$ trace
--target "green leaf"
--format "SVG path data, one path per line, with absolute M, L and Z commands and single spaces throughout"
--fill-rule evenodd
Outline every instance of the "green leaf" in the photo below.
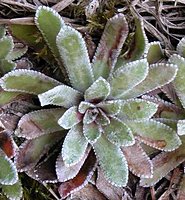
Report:
M 178 71 L 176 76 L 173 82 L 174 87 L 176 91 L 177 95 L 179 98 L 184 108 L 185 108 L 185 85 L 184 81 L 185 73 L 185 59 L 182 57 L 178 55 L 175 54 L 173 55 L 169 58 L 169 62 L 173 64 L 176 64 L 178 67 Z
M 123 187 L 127 185 L 128 177 L 128 166 L 125 158 L 123 154 L 120 149 L 105 138 L 106 137 L 102 135 L 97 141 L 97 142 L 93 144 L 93 147 L 98 160 L 106 178 L 112 184 L 116 186 Z
M 169 83 L 174 80 L 175 77 L 178 69 L 176 65 L 161 63 L 156 64 L 150 65 L 149 72 L 147 76 L 141 83 L 137 85 L 124 95 L 123 94 L 122 99 L 128 99 L 132 98 L 137 97 L 145 93 L 147 93 L 151 91 L 161 87 Z
M 184 119 L 184 111 L 182 107 L 178 107 L 178 106 L 174 104 L 169 102 L 170 101 L 163 101 L 165 100 L 158 98 L 160 97 L 156 97 L 147 95 L 142 95 L 142 98 L 150 102 L 152 102 L 159 106 L 158 107 L 156 114 L 155 112 L 155 117 L 162 118 L 172 119 L 176 120 L 180 119 Z
M 185 120 L 178 120 L 177 127 L 177 131 L 178 135 L 185 135 Z
M 20 43 L 16 43 L 15 45 L 14 43 L 14 48 L 13 49 L 8 55 L 6 58 L 6 59 L 11 60 L 15 60 L 19 58 L 25 54 L 27 52 L 28 48 L 27 46 Z
M 95 120 L 95 122 L 101 126 L 105 126 L 109 124 L 110 124 L 110 120 L 109 117 L 105 114 L 106 113 L 101 110 L 103 109 L 99 109 L 98 108 L 99 112 Z
M 14 164 L 6 155 L 1 149 L 0 152 L 0 184 L 7 185 L 11 185 L 15 184 L 18 180 L 18 174 L 16 168 Z
M 142 20 L 136 18 L 135 21 L 136 28 L 133 39 L 132 40 L 129 44 L 129 49 L 124 55 L 120 55 L 117 62 L 116 67 L 117 68 L 121 67 L 124 63 L 137 60 L 141 58 L 141 56 L 143 56 L 146 50 L 147 44 L 148 44 L 148 40 L 146 36 L 144 28 L 143 21 L 140 21 Z
M 10 24 L 9 27 L 10 31 L 13 36 L 21 41 L 25 44 L 27 45 L 34 50 L 39 57 L 41 57 L 49 63 L 53 62 L 54 58 L 50 50 L 46 45 L 44 39 L 38 29 L 35 25 L 26 25 L 14 24 Z
M 121 104 L 122 102 L 118 100 L 109 100 L 107 101 L 103 101 L 98 104 L 97 103 L 97 107 L 102 109 L 106 114 L 108 116 L 114 116 L 118 114 L 120 110 L 121 106 Z
M 128 147 L 123 147 L 121 148 L 125 156 L 128 163 L 129 169 L 132 173 L 139 177 L 144 178 L 148 178 L 152 177 L 153 171 L 153 165 L 150 159 L 143 149 L 142 148 L 139 143 L 139 142 L 135 141 L 137 142 L 133 145 Z
M 54 87 L 61 84 L 61 83 L 39 72 L 31 70 L 20 69 L 8 73 L 4 76 L 1 79 L 1 86 L 4 90 L 9 91 L 21 92 L 33 94 L 37 95 L 41 93 L 45 92 Z
M 82 97 L 80 93 L 72 88 L 68 86 L 64 85 L 59 85 L 44 93 L 38 95 L 40 102 L 41 102 L 41 106 L 50 105 L 56 105 L 61 106 L 66 108 L 70 108 L 72 106 L 78 105 Z
M 0 59 L 5 59 L 9 53 L 13 50 L 13 41 L 12 37 L 8 36 L 4 36 L 4 37 L 0 39 Z
M 161 46 L 160 42 L 152 42 L 148 44 L 147 60 L 149 64 L 153 64 L 157 62 L 162 59 L 164 59 L 164 53 L 161 47 Z
M 183 37 L 180 41 L 177 46 L 177 50 L 180 55 L 180 56 L 185 57 L 185 37 Z
M 101 76 L 105 78 L 108 78 L 109 74 L 113 69 L 119 54 L 123 45 L 128 34 L 128 25 L 126 20 L 123 14 L 120 13 L 109 20 L 108 21 L 106 25 L 98 46 L 94 57 L 93 60 L 93 68 L 94 74 L 96 79 L 100 77 Z
M 78 111 L 82 114 L 84 114 L 87 110 L 88 109 L 90 108 L 91 109 L 95 108 L 95 105 L 88 102 L 82 101 L 81 101 L 78 107 Z
M 88 142 L 84 136 L 83 133 L 83 129 L 81 124 L 79 124 L 77 125 L 72 127 L 65 138 L 62 149 L 62 155 L 64 162 L 66 166 L 71 166 L 76 164 L 81 160 L 85 153 L 88 143 Z
M 104 127 L 103 128 L 104 133 L 108 140 L 117 146 L 128 146 L 133 145 L 135 141 L 133 136 L 132 133 L 132 132 L 128 126 L 119 120 L 117 119 L 112 118 L 111 117 L 110 124 Z
M 60 30 L 65 26 L 64 22 L 59 14 L 54 10 L 48 7 L 44 6 L 41 6 L 37 9 L 35 17 L 35 22 L 38 28 L 41 32 L 49 47 L 57 60 L 60 59 L 60 55 L 58 50 L 56 42 L 56 38 Z
M 185 140 L 184 136 L 181 137 L 182 143 L 182 144 L 179 148 L 174 151 L 170 152 L 162 152 L 152 159 L 153 167 L 153 176 L 154 177 L 145 179 L 146 178 L 141 179 L 140 184 L 142 186 L 147 187 L 152 186 L 164 177 L 172 170 L 185 161 Z
M 82 115 L 78 112 L 77 107 L 78 106 L 74 106 L 70 108 L 62 115 L 62 117 L 58 120 L 58 124 L 65 129 L 69 129 L 80 122 L 82 119 Z
M 83 123 L 85 124 L 89 124 L 93 122 L 93 120 L 94 122 L 97 117 L 99 113 L 99 110 L 96 108 L 92 109 L 88 109 L 85 113 L 84 117 L 83 118 Z
M 47 109 L 35 111 L 29 113 L 25 115 L 20 119 L 16 130 L 15 129 L 15 134 L 19 137 L 23 137 L 27 139 L 32 139 L 40 136 L 46 134 L 54 132 L 63 130 L 63 128 L 57 124 L 58 120 L 64 113 L 65 111 L 65 109 L 61 108 L 54 108 L 52 109 Z
M 64 137 L 66 132 L 64 131 L 59 131 L 61 132 L 56 132 L 48 134 L 43 135 L 39 137 L 35 138 L 31 140 L 27 140 L 20 145 L 19 150 L 15 158 L 17 169 L 22 172 L 23 171 L 27 171 L 35 167 L 35 166 L 42 156 L 49 151 L 52 146 L 58 142 Z
M 148 73 L 148 64 L 145 58 L 144 60 L 140 60 L 132 62 L 131 62 L 123 66 L 116 70 L 110 78 L 109 81 L 111 88 L 111 95 L 110 93 L 111 98 L 119 98 L 123 96 L 124 96 L 125 93 L 130 93 L 131 90 L 145 79 Z
M 86 138 L 88 141 L 88 142 L 92 144 L 96 142 L 97 140 L 101 135 L 101 133 L 99 125 L 94 122 L 93 122 L 89 124 L 83 124 L 83 133 Z
M 6 195 L 9 200 L 21 200 L 23 193 L 23 189 L 20 181 L 17 181 L 15 184 L 11 185 L 2 185 L 2 192 Z
M 1 59 L 0 62 L 0 71 L 1 75 L 5 75 L 3 74 L 7 73 L 12 70 L 16 67 L 16 63 L 13 62 L 5 59 Z
M 5 25 L 0 25 L 0 40 L 4 35 L 5 37 L 6 30 L 5 29 Z
M 129 99 L 131 100 L 124 101 L 118 114 L 117 117 L 122 120 L 127 119 L 148 119 L 152 117 L 157 111 L 158 105 L 154 103 L 150 102 L 146 100 L 138 99 Z
M 86 101 L 95 102 L 102 100 L 105 100 L 110 93 L 110 86 L 109 84 L 104 78 L 100 77 L 85 91 L 84 97 Z
M 168 126 L 159 122 L 152 120 L 153 119 L 148 120 L 144 119 L 146 120 L 129 121 L 125 121 L 125 122 L 131 129 L 136 138 L 142 142 L 143 142 L 148 145 L 157 149 L 165 151 L 172 151 L 178 148 L 181 143 L 181 141 L 180 139 L 174 130 Z
M 68 26 L 64 26 L 60 31 L 57 37 L 57 44 L 60 54 L 69 77 L 71 83 L 73 87 L 74 88 L 80 91 L 84 92 L 92 83 L 94 79 L 92 70 L 90 62 L 88 55 L 87 48 L 84 40 L 79 32 L 72 28 Z
M 15 92 L 10 92 L 4 91 L 0 86 L 0 106 L 2 106 L 6 104 L 11 102 L 11 101 L 15 99 L 20 95 L 21 95 L 21 93 Z

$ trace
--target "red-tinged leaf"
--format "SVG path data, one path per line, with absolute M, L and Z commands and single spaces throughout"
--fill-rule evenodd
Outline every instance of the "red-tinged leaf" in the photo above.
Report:
M 9 103 L 14 100 L 19 96 L 22 94 L 18 92 L 12 92 L 4 91 L 0 86 L 0 105 L 3 106 L 5 104 Z
M 179 100 L 174 87 L 172 83 L 170 83 L 160 88 L 166 95 L 171 101 L 177 105 L 181 105 L 180 101 Z
M 44 154 L 49 151 L 49 150 L 53 145 L 59 141 L 64 137 L 65 133 L 65 132 L 60 131 L 62 132 L 57 132 L 44 135 L 34 139 L 25 141 L 20 147 L 19 150 L 18 154 L 16 156 L 16 161 L 17 169 L 20 171 L 26 171 L 32 169 L 37 163 Z
M 88 156 L 91 149 L 90 147 L 87 147 L 86 151 L 82 159 L 76 164 L 72 166 L 67 166 L 65 165 L 61 154 L 59 155 L 57 160 L 56 163 L 56 169 L 57 177 L 60 182 L 66 182 L 66 181 L 71 179 L 75 177 L 79 172 L 84 163 Z
M 0 123 L 3 127 L 5 130 L 12 132 L 14 131 L 17 125 L 20 118 L 19 116 L 12 114 L 8 114 L 2 113 L 0 116 Z
M 153 169 L 152 163 L 150 159 L 142 148 L 138 142 L 137 141 L 134 145 L 127 147 L 123 147 L 121 148 L 125 156 L 128 163 L 129 169 L 132 173 L 139 177 L 143 177 L 147 178 L 152 177 Z
M 80 171 L 75 178 L 72 179 L 61 184 L 59 188 L 58 189 L 60 195 L 62 199 L 66 198 L 66 197 L 74 192 L 75 192 L 83 188 L 88 182 L 91 178 L 95 168 L 95 164 L 96 160 L 93 151 L 91 151 L 91 156 L 90 154 L 88 158 L 85 162 L 83 166 Z
M 185 161 L 185 137 L 183 136 L 181 137 L 182 143 L 182 144 L 179 148 L 174 151 L 170 152 L 163 152 L 158 155 L 152 159 L 153 167 L 153 177 L 151 178 L 142 178 L 140 184 L 142 186 L 147 187 L 152 186 L 164 177 L 172 170 Z
M 101 76 L 105 78 L 107 78 L 109 74 L 113 69 L 118 56 L 124 43 L 128 33 L 128 25 L 126 20 L 123 14 L 120 13 L 109 20 L 106 25 L 95 55 L 94 59 L 93 60 L 93 69 L 95 76 L 96 79 Z
M 55 108 L 51 109 L 44 109 L 31 112 L 25 115 L 21 118 L 19 122 L 16 130 L 15 133 L 18 137 L 23 137 L 27 139 L 31 139 L 50 133 L 63 130 L 64 129 L 60 126 L 57 123 L 59 119 L 63 114 L 65 111 L 65 109 L 63 108 Z
M 130 128 L 137 139 L 142 142 L 154 148 L 165 151 L 172 151 L 176 149 L 181 145 L 181 141 L 179 137 L 173 129 L 168 126 L 164 124 L 159 122 L 152 119 L 148 119 L 150 120 L 139 120 L 127 121 L 125 122 Z
M 106 200 L 108 199 L 91 184 L 89 184 L 87 185 L 79 191 L 76 192 L 71 195 L 68 200 L 70 199 L 71 200 L 93 200 L 91 199 L 96 200 Z
M 15 148 L 12 137 L 9 133 L 5 131 L 1 131 L 0 134 L 0 147 L 5 153 L 8 157 L 13 157 L 15 153 Z M 1 126 L 0 128 L 1 130 Z
M 106 178 L 105 178 L 103 173 L 102 170 L 101 171 L 99 167 L 98 170 L 98 176 L 96 182 L 96 186 L 100 192 L 106 196 L 108 198 L 106 199 L 113 200 L 118 200 L 122 199 L 123 192 L 123 188 L 117 187 L 109 183 Z
M 26 172 L 27 174 L 27 175 L 36 180 L 43 183 L 54 183 L 58 182 L 57 175 L 56 176 L 55 166 L 58 155 L 58 152 L 52 152 L 51 154 L 47 155 L 46 159 L 45 159 L 40 163 L 34 167 L 34 168 Z
M 184 114 L 185 114 L 183 109 L 180 107 L 176 106 L 176 105 L 169 102 L 163 100 L 157 97 L 145 95 L 143 95 L 142 98 L 146 100 L 154 103 L 158 105 L 158 109 L 156 113 L 155 112 L 155 117 L 160 118 L 177 119 L 184 119 Z

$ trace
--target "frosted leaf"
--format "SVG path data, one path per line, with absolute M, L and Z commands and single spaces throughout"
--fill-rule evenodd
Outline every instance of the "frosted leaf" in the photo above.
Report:
M 123 120 L 126 119 L 144 119 L 144 118 L 148 119 L 152 117 L 157 111 L 158 106 L 157 105 L 157 104 L 150 102 L 146 100 L 138 99 L 129 99 L 131 100 L 124 101 L 121 107 L 120 111 L 117 116 L 118 118 Z
M 115 63 L 116 63 L 118 55 L 119 55 L 122 47 L 128 34 L 128 25 L 126 20 L 123 14 L 119 14 L 114 16 L 113 18 L 109 19 L 106 25 L 98 46 L 94 57 L 93 60 L 93 69 L 95 76 L 96 79 L 100 77 L 101 76 L 105 78 L 107 78 L 108 77 L 110 72 L 113 71 Z
M 83 127 L 83 133 L 86 138 L 88 141 L 88 142 L 92 144 L 96 142 L 97 140 L 101 135 L 101 130 L 99 126 L 99 125 L 94 122 L 93 122 L 89 124 L 84 124 Z
M 128 179 L 128 166 L 125 158 L 122 152 L 117 146 L 113 144 L 103 136 L 103 133 L 102 136 L 98 139 L 96 143 L 93 144 L 93 147 L 97 158 L 99 162 L 101 168 L 107 180 L 112 184 L 119 187 L 126 186 Z
M 180 138 L 178 136 L 174 130 L 168 126 L 159 122 L 155 121 L 151 119 L 147 120 L 146 119 L 144 120 L 136 120 L 124 121 L 131 129 L 135 136 L 136 137 L 141 141 L 150 146 L 160 150 L 167 151 L 172 151 L 176 149 L 180 146 L 181 142 Z
M 178 55 L 175 54 L 173 55 L 169 58 L 169 62 L 173 64 L 176 64 L 178 67 L 178 71 L 176 76 L 173 82 L 174 87 L 176 91 L 177 95 L 179 98 L 184 108 L 185 108 L 185 85 L 184 81 L 185 71 L 185 59 L 182 57 Z
M 165 85 L 171 83 L 169 82 L 173 81 L 177 73 L 178 69 L 176 65 L 161 63 L 156 64 L 150 65 L 149 71 L 147 76 L 146 77 L 141 83 L 137 85 L 128 92 L 122 96 L 122 99 L 128 99 L 140 96 L 145 93 L 147 93 L 151 91 L 161 87 Z
M 76 164 L 81 160 L 85 153 L 88 143 L 88 142 L 84 136 L 83 133 L 83 129 L 81 124 L 79 124 L 77 125 L 72 127 L 65 138 L 62 149 L 62 157 L 64 162 L 66 166 L 72 166 Z
M 128 146 L 133 145 L 135 141 L 131 131 L 129 127 L 122 122 L 117 119 L 111 118 L 110 122 L 111 123 L 104 127 L 103 128 L 104 134 L 107 138 L 109 141 L 118 146 Z
M 102 100 L 105 100 L 110 93 L 110 86 L 109 84 L 104 78 L 100 77 L 85 91 L 84 96 L 84 97 L 86 101 L 95 102 Z
M 80 33 L 74 29 L 68 26 L 64 26 L 60 31 L 58 35 L 56 40 L 60 55 L 62 59 L 67 72 L 71 83 L 73 87 L 74 88 L 82 92 L 83 92 L 92 84 L 94 79 L 92 70 L 88 55 L 87 49 L 85 43 L 85 42 Z
M 4 90 L 8 91 L 12 91 L 28 93 L 37 95 L 41 93 L 45 92 L 56 86 L 61 84 L 61 83 L 41 73 L 36 71 L 23 69 L 19 69 L 19 70 L 12 71 L 3 76 L 0 81 L 1 82 L 1 86 Z
M 82 97 L 81 93 L 68 86 L 64 85 L 60 85 L 55 87 L 50 90 L 49 90 L 44 93 L 38 95 L 39 99 L 41 103 L 41 106 L 50 105 L 55 105 L 62 106 L 66 108 L 70 108 L 72 106 L 78 105 Z
M 132 62 L 129 63 L 121 67 L 114 72 L 110 78 L 109 81 L 111 88 L 111 92 L 110 97 L 116 99 L 121 97 L 125 95 L 124 94 L 129 92 L 129 95 L 131 90 L 145 79 L 148 73 L 148 64 L 145 58 L 144 60 L 139 60 Z
M 69 108 L 62 116 L 58 121 L 58 124 L 65 129 L 69 129 L 80 122 L 82 119 L 82 114 L 79 113 L 77 109 L 77 106 L 72 106 L 74 107 Z

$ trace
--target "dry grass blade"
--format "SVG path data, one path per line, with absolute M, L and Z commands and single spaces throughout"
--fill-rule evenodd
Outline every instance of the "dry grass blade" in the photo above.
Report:
M 145 27 L 147 30 L 149 32 L 156 38 L 161 41 L 161 43 L 165 45 L 166 48 L 173 49 L 173 48 L 174 43 L 176 45 L 178 41 L 182 38 L 185 30 L 185 23 L 184 25 L 185 17 L 184 13 L 185 7 L 185 1 L 179 1 L 170 0 L 166 1 L 141 1 L 137 2 L 133 8 L 135 12 L 143 18 L 145 23 Z
M 36 10 L 36 6 L 33 5 L 29 3 L 21 3 L 11 0 L 1 0 L 0 4 L 7 5 L 18 6 L 24 8 L 31 9 L 32 10 Z
M 56 4 L 51 8 L 55 9 L 58 13 L 59 12 L 68 6 L 73 2 L 75 1 L 73 0 L 64 0 L 62 1 L 61 1 Z

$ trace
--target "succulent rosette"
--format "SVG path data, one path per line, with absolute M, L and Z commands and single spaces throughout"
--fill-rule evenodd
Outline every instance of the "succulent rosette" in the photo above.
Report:
M 185 37 L 180 40 L 177 46 L 177 53 L 170 56 L 168 60 L 169 64 L 174 64 L 178 66 L 178 70 L 177 74 L 175 78 L 168 87 L 164 88 L 164 90 L 167 95 L 173 103 L 170 103 L 160 99 L 156 100 L 155 98 L 149 100 L 157 103 L 161 105 L 161 113 L 166 113 L 159 116 L 159 120 L 162 121 L 170 126 L 175 130 L 180 137 L 182 143 L 179 148 L 174 151 L 170 152 L 162 152 L 157 155 L 152 159 L 153 167 L 153 177 L 147 178 L 142 178 L 140 184 L 143 186 L 147 187 L 155 185 L 157 182 L 167 175 L 171 171 L 182 164 L 184 164 L 185 158 L 184 154 L 185 152 L 185 109 L 184 111 L 185 105 L 185 85 L 184 81 L 185 73 Z M 184 183 L 185 179 L 184 174 L 181 180 L 179 190 L 177 194 L 177 199 L 184 199 Z
M 47 108 L 29 113 L 22 117 L 15 132 L 16 135 L 27 139 L 20 148 L 20 152 L 17 157 L 17 165 L 20 170 L 24 171 L 32 169 L 40 159 L 40 155 L 64 136 L 67 129 L 67 134 L 62 145 L 61 154 L 58 156 L 56 166 L 57 178 L 60 182 L 64 182 L 77 176 L 79 171 L 87 157 L 89 150 L 93 149 L 99 164 L 107 180 L 115 186 L 126 186 L 128 179 L 128 168 L 135 174 L 140 177 L 152 177 L 153 167 L 152 163 L 139 143 L 144 143 L 157 149 L 164 151 L 171 151 L 179 147 L 181 142 L 178 136 L 174 130 L 168 126 L 151 118 L 156 112 L 158 108 L 157 104 L 137 98 L 146 93 L 161 87 L 173 81 L 177 72 L 177 66 L 173 64 L 169 64 L 161 63 L 149 65 L 147 58 L 141 58 L 145 53 L 148 44 L 141 21 L 136 20 L 137 25 L 136 34 L 134 40 L 142 42 L 140 46 L 137 44 L 122 55 L 122 48 L 128 34 L 128 25 L 123 14 L 119 14 L 110 19 L 107 23 L 94 57 L 91 62 L 90 60 L 85 42 L 81 34 L 73 28 L 65 24 L 60 15 L 48 7 L 39 7 L 36 13 L 35 22 L 53 54 L 62 70 L 66 72 L 69 80 L 68 86 L 43 74 L 32 70 L 15 70 L 5 75 L 1 80 L 1 85 L 4 90 L 11 92 L 22 92 L 37 95 L 42 106 L 47 106 Z M 57 106 L 60 108 L 48 108 L 48 105 Z M 64 167 L 68 173 L 63 174 Z

